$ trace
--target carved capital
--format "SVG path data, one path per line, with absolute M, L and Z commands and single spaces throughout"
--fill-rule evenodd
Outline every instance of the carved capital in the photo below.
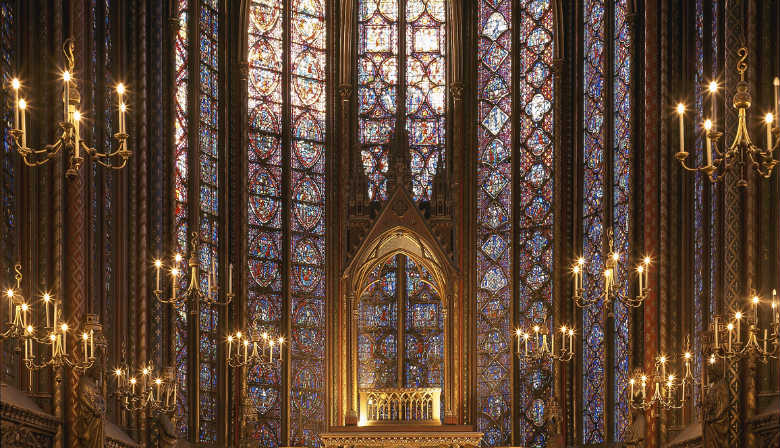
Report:
M 464 87 L 462 82 L 455 82 L 450 84 L 450 92 L 454 100 L 462 100 Z
M 350 84 L 340 84 L 338 87 L 338 91 L 340 98 L 341 96 L 342 101 L 351 99 L 353 92 L 353 86 Z
M 248 67 L 249 65 L 247 61 L 242 61 L 237 64 L 238 66 L 238 70 L 240 78 L 240 79 L 244 80 L 248 79 Z

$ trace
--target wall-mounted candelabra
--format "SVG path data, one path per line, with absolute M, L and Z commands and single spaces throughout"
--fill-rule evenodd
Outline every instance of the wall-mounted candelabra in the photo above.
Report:
M 740 309 L 733 314 L 733 319 L 723 323 L 720 316 L 715 316 L 711 325 L 711 329 L 713 336 L 713 343 L 711 356 L 723 359 L 729 359 L 740 358 L 754 354 L 761 358 L 765 364 L 770 358 L 777 359 L 780 352 L 780 308 L 778 304 L 776 290 L 772 290 L 772 300 L 768 304 L 770 310 L 767 327 L 761 329 L 759 319 L 760 309 L 767 305 L 758 295 L 754 294 L 750 300 L 750 311 L 744 314 Z M 746 330 L 745 336 L 742 331 Z
M 226 361 L 228 366 L 235 368 L 248 366 L 267 365 L 271 365 L 281 362 L 283 353 L 282 347 L 285 342 L 283 337 L 274 338 L 267 333 L 263 333 L 258 336 L 253 336 L 251 332 L 244 332 L 238 331 L 234 334 L 229 335 L 226 340 L 228 349 Z
M 780 128 L 777 124 L 778 118 L 780 79 L 774 78 L 774 98 L 773 113 L 769 112 L 764 115 L 764 122 L 766 129 L 766 148 L 761 148 L 752 143 L 747 124 L 747 114 L 752 102 L 748 84 L 745 80 L 745 73 L 748 67 L 746 60 L 748 56 L 748 49 L 744 47 L 737 52 L 741 58 L 735 67 L 740 77 L 733 100 L 733 106 L 738 112 L 738 121 L 731 145 L 722 152 L 718 149 L 720 140 L 724 135 L 723 130 L 718 130 L 717 114 L 718 106 L 717 96 L 718 86 L 717 81 L 711 81 L 708 88 L 710 96 L 711 116 L 702 123 L 705 132 L 706 148 L 706 165 L 699 167 L 689 167 L 685 161 L 689 155 L 685 147 L 685 127 L 684 118 L 686 107 L 682 102 L 676 106 L 679 119 L 679 150 L 675 156 L 685 170 L 704 172 L 713 183 L 723 179 L 726 173 L 737 169 L 739 178 L 736 186 L 747 187 L 746 173 L 748 169 L 752 169 L 759 175 L 765 178 L 769 178 L 778 161 L 774 159 L 774 151 L 777 147 Z
M 232 300 L 234 296 L 232 285 L 233 265 L 229 265 L 228 276 L 228 286 L 224 301 L 219 301 L 219 289 L 217 282 L 216 268 L 213 258 L 207 272 L 207 280 L 205 290 L 201 287 L 200 276 L 200 266 L 198 255 L 201 242 L 197 232 L 192 232 L 191 237 L 191 251 L 188 263 L 190 274 L 189 284 L 183 294 L 178 294 L 179 284 L 184 274 L 180 267 L 183 258 L 181 254 L 177 253 L 173 256 L 173 261 L 168 268 L 160 259 L 154 261 L 156 276 L 154 295 L 160 302 L 172 304 L 178 308 L 190 301 L 204 302 L 210 305 L 228 305 Z M 164 297 L 161 282 L 161 276 L 164 269 L 170 273 L 171 283 L 171 292 L 169 297 Z
M 118 132 L 113 135 L 118 144 L 117 149 L 102 153 L 95 148 L 90 148 L 80 136 L 80 124 L 85 117 L 79 109 L 81 99 L 75 74 L 74 41 L 68 38 L 65 43 L 64 48 L 66 67 L 62 74 L 63 88 L 63 121 L 59 123 L 62 132 L 57 141 L 40 149 L 29 148 L 27 142 L 27 110 L 30 105 L 26 99 L 19 96 L 24 85 L 18 78 L 11 79 L 11 86 L 14 92 L 14 128 L 10 131 L 16 151 L 21 155 L 26 166 L 38 166 L 43 165 L 63 151 L 69 158 L 66 175 L 71 176 L 76 175 L 83 160 L 82 153 L 88 156 L 101 166 L 117 170 L 124 167 L 132 153 L 127 147 L 128 136 L 125 125 L 127 106 L 124 101 L 125 87 L 121 82 L 116 87 L 118 118 Z
M 515 330 L 516 342 L 516 349 L 515 354 L 522 362 L 541 361 L 548 360 L 564 362 L 570 361 L 574 355 L 575 330 L 573 327 L 561 326 L 560 333 L 553 331 L 549 331 L 546 325 L 537 325 L 532 326 L 529 331 L 519 328 Z
M 162 375 L 155 373 L 153 366 L 148 365 L 134 371 L 126 364 L 113 370 L 116 383 L 116 390 L 115 395 L 123 409 L 130 412 L 142 411 L 147 409 L 153 413 L 172 414 L 176 409 L 178 385 L 175 380 L 174 369 L 170 367 L 166 368 Z
M 656 358 L 653 374 L 648 375 L 637 368 L 629 380 L 629 399 L 631 408 L 646 410 L 655 407 L 662 409 L 680 409 L 687 403 L 693 387 L 697 382 L 693 375 L 691 367 L 693 356 L 689 348 L 689 343 L 686 343 L 686 350 L 681 357 L 683 364 L 683 375 L 679 376 L 674 373 L 670 367 L 671 359 L 665 355 L 661 355 Z
M 633 297 L 627 294 L 622 294 L 616 280 L 621 253 L 614 250 L 613 232 L 610 228 L 608 232 L 609 240 L 609 252 L 603 273 L 603 291 L 590 297 L 586 296 L 583 284 L 584 272 L 586 268 L 586 262 L 585 258 L 579 258 L 572 268 L 574 283 L 574 301 L 578 307 L 585 308 L 602 302 L 604 307 L 609 310 L 610 301 L 617 300 L 626 305 L 633 307 L 638 307 L 643 303 L 649 293 L 648 278 L 651 261 L 650 257 L 644 257 L 636 268 L 638 283 L 637 295 Z

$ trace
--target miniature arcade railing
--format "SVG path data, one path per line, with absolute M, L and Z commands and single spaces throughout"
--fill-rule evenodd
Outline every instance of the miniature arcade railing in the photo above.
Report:
M 364 389 L 359 392 L 360 404 L 360 425 L 393 424 L 440 424 L 441 403 L 440 398 L 441 388 L 382 388 L 380 389 Z

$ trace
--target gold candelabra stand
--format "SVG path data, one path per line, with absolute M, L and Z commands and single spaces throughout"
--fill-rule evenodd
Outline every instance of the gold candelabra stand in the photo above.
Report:
M 90 368 L 95 363 L 95 343 L 96 336 L 100 347 L 102 328 L 95 314 L 88 314 L 80 336 L 77 336 L 78 324 L 69 324 L 62 316 L 62 307 L 58 299 L 48 292 L 43 294 L 41 299 L 45 313 L 45 324 L 37 326 L 33 323 L 33 304 L 27 302 L 21 289 L 22 275 L 22 266 L 16 263 L 15 271 L 16 288 L 8 288 L 5 293 L 8 303 L 9 320 L 2 334 L 3 338 L 21 340 L 23 347 L 23 360 L 27 369 L 32 371 L 50 367 L 55 369 L 65 367 L 83 371 Z M 68 351 L 68 336 L 70 332 L 77 342 L 73 344 L 73 351 Z M 75 353 L 81 345 L 81 355 Z
M 740 59 L 736 66 L 736 70 L 740 77 L 732 103 L 738 114 L 736 133 L 730 146 L 721 152 L 719 142 L 724 136 L 723 131 L 717 130 L 717 98 L 718 84 L 714 81 L 710 82 L 709 87 L 711 106 L 711 116 L 703 122 L 706 140 L 706 166 L 692 167 L 685 162 L 689 155 L 685 148 L 685 127 L 684 118 L 686 107 L 682 102 L 676 106 L 679 119 L 679 151 L 674 155 L 686 171 L 703 171 L 713 183 L 723 179 L 726 173 L 737 168 L 740 176 L 736 186 L 747 187 L 746 172 L 750 167 L 763 178 L 769 178 L 778 161 L 774 159 L 774 151 L 777 147 L 780 129 L 777 125 L 778 119 L 780 80 L 776 77 L 773 82 L 774 92 L 773 112 L 765 113 L 764 120 L 766 128 L 766 149 L 762 148 L 752 143 L 747 124 L 747 113 L 751 106 L 752 100 L 748 84 L 745 80 L 745 73 L 748 67 L 747 61 L 748 49 L 744 47 L 738 50 Z
M 758 295 L 753 294 L 750 301 L 751 311 L 746 314 L 739 310 L 734 313 L 733 319 L 723 323 L 720 316 L 715 316 L 711 325 L 711 329 L 713 336 L 713 342 L 711 358 L 732 359 L 745 357 L 754 354 L 761 358 L 762 362 L 766 363 L 771 359 L 777 359 L 780 354 L 780 310 L 778 306 L 776 290 L 773 290 L 770 305 L 771 312 L 769 325 L 763 330 L 759 328 L 759 311 L 765 304 Z M 743 336 L 743 329 L 746 325 L 747 334 Z
M 672 372 L 669 366 L 671 360 L 665 355 L 656 356 L 654 372 L 649 376 L 639 369 L 635 370 L 629 381 L 629 400 L 631 408 L 645 410 L 655 407 L 662 409 L 679 409 L 685 406 L 693 388 L 697 382 L 692 373 L 691 364 L 693 357 L 690 347 L 689 341 L 687 341 L 685 351 L 681 357 L 684 373 L 680 378 Z M 648 386 L 652 391 L 647 392 Z
M 126 363 L 114 370 L 114 374 L 116 382 L 116 390 L 114 394 L 125 411 L 136 412 L 148 409 L 153 413 L 172 414 L 176 409 L 178 385 L 175 380 L 174 370 L 171 366 L 165 369 L 162 375 L 155 374 L 153 366 L 149 365 L 143 367 L 134 372 Z
M 251 332 L 245 332 L 237 331 L 234 335 L 230 334 L 227 338 L 227 344 L 228 348 L 226 362 L 228 367 L 237 368 L 248 366 L 264 366 L 275 365 L 281 362 L 283 353 L 282 347 L 285 342 L 283 337 L 274 338 L 265 332 L 259 335 L 259 337 L 254 337 Z M 273 356 L 276 350 L 277 356 Z
M 228 280 L 228 286 L 224 301 L 219 301 L 219 288 L 217 284 L 217 278 L 215 264 L 213 258 L 207 273 L 207 284 L 204 291 L 200 283 L 200 266 L 198 255 L 200 242 L 198 233 L 194 231 L 191 235 L 191 251 L 188 263 L 190 274 L 189 283 L 185 292 L 181 295 L 177 294 L 180 279 L 183 273 L 179 267 L 183 259 L 181 254 L 175 254 L 169 270 L 171 278 L 171 294 L 167 298 L 163 294 L 161 283 L 161 271 L 166 268 L 161 260 L 155 260 L 154 264 L 156 272 L 156 285 L 153 293 L 160 302 L 180 307 L 189 301 L 198 302 L 202 301 L 211 305 L 227 306 L 234 297 L 232 286 L 232 280 L 233 264 L 229 265 Z
M 560 329 L 560 336 L 554 331 L 549 331 L 546 325 L 541 325 L 536 324 L 531 327 L 531 331 L 526 331 L 520 328 L 515 330 L 516 342 L 516 349 L 515 354 L 522 362 L 543 361 L 548 360 L 564 362 L 570 361 L 574 355 L 574 341 L 575 329 L 564 325 Z M 560 342 L 556 344 L 557 338 L 560 338 Z
M 87 155 L 100 165 L 112 169 L 123 169 L 132 153 L 127 147 L 128 136 L 125 126 L 125 115 L 128 107 L 124 102 L 125 86 L 121 83 L 116 86 L 118 117 L 118 132 L 113 135 L 118 144 L 117 149 L 103 154 L 95 148 L 89 147 L 80 136 L 80 122 L 84 117 L 78 108 L 81 100 L 77 82 L 74 77 L 75 60 L 73 52 L 75 42 L 70 38 L 65 41 L 64 48 L 66 67 L 62 74 L 63 85 L 63 121 L 59 123 L 62 132 L 57 141 L 40 149 L 30 148 L 27 143 L 27 133 L 26 112 L 29 105 L 25 99 L 20 97 L 21 81 L 17 78 L 11 79 L 11 86 L 14 92 L 14 128 L 10 130 L 16 151 L 21 155 L 26 166 L 41 166 L 56 156 L 63 150 L 70 156 L 66 176 L 75 176 L 83 160 L 82 153 Z
M 620 253 L 614 250 L 613 232 L 610 228 L 608 232 L 609 240 L 609 252 L 603 273 L 604 278 L 603 291 L 594 297 L 586 297 L 583 282 L 584 272 L 586 268 L 586 262 L 584 258 L 580 257 L 572 268 L 574 283 L 574 300 L 577 306 L 581 308 L 589 307 L 601 302 L 607 310 L 611 301 L 617 300 L 626 305 L 633 307 L 640 307 L 650 291 L 648 284 L 648 276 L 651 259 L 646 256 L 636 268 L 638 280 L 638 291 L 636 297 L 620 293 L 620 289 L 616 284 L 617 271 L 619 267 Z

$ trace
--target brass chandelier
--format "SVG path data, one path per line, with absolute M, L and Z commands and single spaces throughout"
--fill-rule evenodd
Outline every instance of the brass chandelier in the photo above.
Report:
M 226 306 L 231 302 L 234 296 L 232 285 L 233 265 L 229 264 L 228 286 L 224 301 L 220 301 L 216 270 L 213 260 L 207 272 L 207 286 L 203 288 L 200 281 L 200 265 L 198 257 L 200 242 L 198 232 L 191 233 L 191 251 L 188 263 L 190 270 L 190 277 L 188 286 L 183 294 L 178 295 L 179 283 L 184 273 L 179 267 L 184 258 L 178 253 L 174 254 L 173 261 L 168 269 L 171 277 L 171 296 L 164 296 L 161 283 L 161 272 L 165 267 L 163 261 L 159 259 L 154 261 L 156 277 L 154 296 L 162 303 L 172 304 L 178 308 L 191 301 L 195 304 L 202 301 L 210 305 L 217 305 Z
M 14 93 L 14 128 L 10 130 L 14 146 L 26 165 L 31 167 L 43 165 L 63 151 L 67 154 L 68 162 L 67 176 L 75 176 L 84 160 L 82 153 L 90 157 L 98 164 L 104 167 L 117 170 L 124 167 L 132 153 L 127 147 L 128 135 L 126 131 L 125 120 L 127 106 L 124 100 L 125 86 L 121 83 L 116 86 L 118 117 L 118 132 L 113 135 L 118 144 L 117 149 L 104 153 L 99 152 L 96 148 L 89 147 L 80 135 L 80 124 L 84 116 L 78 108 L 81 100 L 77 82 L 74 77 L 75 58 L 73 52 L 75 42 L 71 39 L 67 39 L 64 45 L 66 68 L 62 73 L 63 89 L 63 121 L 58 124 L 62 131 L 57 141 L 40 149 L 29 148 L 27 144 L 27 126 L 26 112 L 29 105 L 26 99 L 20 97 L 21 81 L 15 77 L 10 83 Z
M 583 279 L 586 263 L 584 258 L 580 257 L 572 268 L 574 283 L 573 287 L 575 304 L 582 309 L 603 302 L 604 309 L 609 309 L 610 301 L 617 300 L 626 305 L 633 307 L 639 307 L 644 301 L 650 291 L 648 280 L 649 269 L 651 262 L 650 257 L 644 257 L 636 268 L 638 283 L 637 296 L 632 296 L 620 293 L 620 289 L 616 284 L 616 278 L 621 254 L 614 249 L 613 232 L 611 228 L 608 232 L 609 242 L 609 253 L 606 260 L 603 275 L 603 291 L 599 294 L 592 298 L 586 297 L 583 285 Z
M 745 77 L 748 66 L 746 62 L 748 55 L 748 49 L 744 47 L 737 50 L 740 59 L 735 68 L 740 77 L 732 103 L 734 108 L 738 110 L 738 122 L 732 143 L 722 153 L 719 147 L 720 139 L 724 137 L 723 131 L 717 129 L 717 105 L 716 96 L 718 89 L 717 82 L 711 81 L 708 88 L 711 102 L 711 116 L 703 122 L 706 140 L 706 166 L 692 167 L 685 162 L 689 155 L 685 147 L 684 117 L 686 108 L 682 102 L 676 106 L 679 119 L 679 150 L 674 156 L 686 171 L 703 171 L 713 183 L 722 180 L 727 172 L 737 169 L 739 178 L 737 187 L 747 187 L 747 170 L 752 168 L 757 174 L 764 178 L 769 178 L 778 161 L 774 159 L 774 150 L 777 149 L 780 132 L 778 125 L 778 107 L 780 84 L 780 79 L 774 78 L 774 95 L 773 112 L 765 113 L 764 120 L 766 131 L 766 147 L 762 148 L 752 143 L 747 124 L 747 113 L 751 106 L 752 100 Z
M 153 413 L 172 414 L 176 408 L 178 386 L 176 382 L 173 367 L 167 367 L 162 374 L 155 374 L 153 366 L 148 365 L 134 372 L 127 364 L 115 369 L 114 374 L 116 382 L 116 390 L 115 395 L 124 411 L 136 412 L 148 409 Z
M 655 407 L 663 409 L 679 409 L 684 407 L 692 391 L 693 386 L 698 382 L 694 377 L 691 367 L 693 357 L 688 340 L 686 344 L 686 350 L 681 357 L 684 373 L 679 377 L 670 369 L 671 359 L 665 355 L 660 355 L 656 357 L 653 374 L 647 374 L 637 369 L 629 380 L 629 403 L 632 408 L 646 410 Z
M 515 354 L 522 362 L 541 361 L 550 360 L 554 361 L 567 362 L 573 358 L 575 351 L 575 328 L 564 325 L 560 327 L 560 336 L 554 331 L 549 331 L 546 325 L 541 325 L 535 324 L 531 328 L 533 335 L 529 332 L 519 328 L 515 330 L 516 342 L 516 349 Z M 560 342 L 556 344 L 558 337 Z
M 750 301 L 750 312 L 744 314 L 742 310 L 734 311 L 733 319 L 723 323 L 720 316 L 715 316 L 711 325 L 713 340 L 711 359 L 719 358 L 724 359 L 739 359 L 755 353 L 766 364 L 770 358 L 777 359 L 780 354 L 780 311 L 777 300 L 776 290 L 772 290 L 772 298 L 769 303 L 771 312 L 765 319 L 768 323 L 767 327 L 760 329 L 759 310 L 767 303 L 754 293 Z
M 19 340 L 23 345 L 23 362 L 30 372 L 48 367 L 56 369 L 64 367 L 82 371 L 91 368 L 96 359 L 96 344 L 100 349 L 106 345 L 102 335 L 102 328 L 95 314 L 87 314 L 84 324 L 70 323 L 62 317 L 62 304 L 50 293 L 44 293 L 41 297 L 45 315 L 45 323 L 35 326 L 33 304 L 28 302 L 24 295 L 21 287 L 22 277 L 22 267 L 18 263 L 15 267 L 16 288 L 8 288 L 5 293 L 8 304 L 9 320 L 1 335 L 5 339 Z M 71 348 L 67 347 L 69 335 L 73 343 Z

